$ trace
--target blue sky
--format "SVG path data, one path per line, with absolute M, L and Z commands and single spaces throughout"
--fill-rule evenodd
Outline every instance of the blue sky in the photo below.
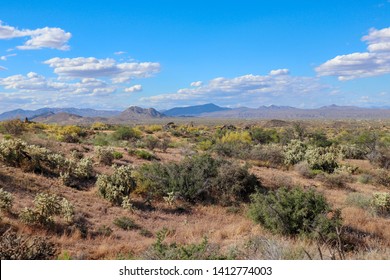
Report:
M 240 106 L 257 107 L 270 104 L 310 108 L 332 104 L 364 106 L 390 106 L 390 0 L 338 1 L 331 0 L 305 1 L 145 1 L 42 1 L 8 1 L 0 6 L 0 112 L 18 108 L 30 109 L 69 106 L 82 108 L 123 109 L 132 105 L 161 109 L 212 102 L 222 106 L 236 107 Z

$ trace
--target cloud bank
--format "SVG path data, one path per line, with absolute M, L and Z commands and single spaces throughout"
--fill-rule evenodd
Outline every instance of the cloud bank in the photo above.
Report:
M 337 76 L 340 81 L 350 80 L 360 78 L 370 77 L 382 75 L 390 73 L 390 27 L 379 30 L 373 28 L 370 30 L 368 35 L 362 37 L 362 41 L 366 42 L 368 46 L 367 48 L 368 52 L 357 53 L 336 56 L 335 58 L 329 60 L 315 69 L 319 76 Z
M 67 32 L 60 28 L 45 27 L 32 30 L 28 29 L 23 29 L 21 30 L 15 27 L 5 25 L 0 20 L 0 39 L 10 39 L 24 37 L 30 38 L 26 41 L 25 41 L 23 45 L 15 47 L 18 49 L 23 50 L 35 50 L 44 48 L 48 48 L 62 50 L 69 50 L 70 48 L 68 44 L 69 39 L 72 37 L 71 33 Z

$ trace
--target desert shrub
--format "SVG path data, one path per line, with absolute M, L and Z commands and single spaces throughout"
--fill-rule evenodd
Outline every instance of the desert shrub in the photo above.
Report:
M 163 138 L 162 141 L 160 141 L 158 145 L 159 149 L 160 149 L 165 153 L 172 143 L 171 142 L 169 138 Z
M 306 190 L 299 188 L 288 189 L 286 188 L 279 188 L 278 190 L 269 192 L 268 194 L 257 193 L 251 196 L 252 202 L 250 206 L 249 215 L 256 223 L 260 223 L 266 228 L 274 232 L 286 235 L 301 235 L 315 236 L 318 231 L 325 236 L 330 236 L 334 234 L 337 226 L 341 225 L 341 219 L 339 213 L 335 214 L 332 219 L 326 216 L 332 211 L 323 194 L 318 193 L 312 189 Z
M 113 151 L 112 154 L 114 159 L 122 159 L 123 157 L 123 153 L 122 153 L 118 151 Z
M 76 149 L 74 150 L 72 150 L 71 153 L 71 158 L 74 160 L 81 160 L 84 156 L 84 154 Z
M 104 225 L 100 226 L 97 230 L 97 234 L 103 236 L 107 237 L 111 235 L 113 231 L 110 227 L 106 225 Z
M 1 124 L 1 129 L 3 133 L 9 134 L 17 136 L 22 134 L 26 129 L 26 125 L 19 119 L 15 119 L 13 120 L 3 121 Z
M 96 187 L 97 185 L 99 195 L 115 205 L 121 206 L 124 200 L 129 197 L 130 193 L 135 189 L 136 185 L 135 181 L 132 175 L 133 169 L 129 166 L 124 166 L 116 167 L 118 166 L 113 166 L 114 171 L 112 175 L 108 175 L 102 174 L 97 176 Z
M 358 177 L 358 182 L 362 183 L 363 184 L 367 184 L 371 182 L 372 182 L 373 178 L 373 176 L 369 174 L 364 174 L 366 173 L 362 174 Z
M 198 143 L 198 148 L 203 151 L 207 151 L 211 149 L 212 148 L 214 143 L 210 140 L 204 140 Z
M 249 195 L 253 193 L 260 188 L 260 184 L 255 175 L 249 173 L 247 166 L 240 166 L 235 163 L 227 162 L 222 164 L 218 167 L 218 171 L 217 176 L 213 179 L 212 186 L 210 191 L 211 195 L 215 199 L 217 199 L 220 204 L 227 205 L 231 204 L 233 202 L 237 202 L 246 201 L 249 199 Z
M 138 192 L 145 193 L 151 197 L 160 199 L 164 197 L 174 196 L 190 202 L 216 202 L 222 204 L 228 204 L 234 201 L 242 201 L 259 186 L 257 179 L 252 175 L 249 174 L 247 168 L 234 164 L 215 159 L 209 155 L 205 154 L 186 158 L 179 163 L 167 163 L 169 164 L 155 163 L 141 166 L 137 172 Z
M 250 133 L 247 131 L 227 131 L 226 134 L 221 137 L 220 142 L 223 143 L 246 143 L 250 144 L 252 141 L 252 139 Z
M 317 170 L 321 170 L 328 173 L 332 173 L 338 166 L 337 159 L 337 154 L 329 148 L 313 147 L 309 148 L 308 148 L 305 154 L 305 158 L 309 165 L 311 169 Z
M 372 199 L 372 205 L 378 214 L 385 215 L 389 214 L 390 212 L 390 193 L 384 192 L 377 192 L 379 193 L 374 193 Z
M 73 206 L 64 198 L 62 199 L 58 196 L 54 194 L 42 193 L 38 193 L 34 199 L 34 208 L 24 208 L 21 212 L 19 216 L 20 220 L 24 223 L 32 225 L 38 224 L 43 225 L 51 225 L 54 221 L 54 216 L 63 215 L 67 222 L 69 222 L 72 220 L 74 212 Z
M 6 191 L 4 191 L 1 187 L 0 190 L 0 211 L 4 211 L 9 212 L 12 207 L 13 202 L 13 198 L 12 194 Z
M 112 135 L 113 139 L 116 140 L 132 140 L 140 138 L 140 133 L 134 129 L 130 127 L 128 127 L 120 126 Z
M 53 259 L 55 256 L 57 251 L 55 245 L 47 240 L 46 238 L 38 237 L 34 237 L 19 235 L 12 231 L 8 230 L 1 235 L 0 240 L 0 260 L 46 260 Z
M 386 187 L 390 187 L 390 175 L 389 171 L 382 169 L 377 169 L 373 175 L 373 180 L 375 184 L 382 185 Z
M 159 140 L 156 138 L 150 135 L 146 137 L 144 141 L 147 148 L 152 151 L 156 148 L 157 148 L 159 144 Z
M 254 142 L 261 144 L 264 144 L 275 143 L 279 142 L 279 136 L 276 130 L 272 129 L 265 129 L 257 127 L 255 127 L 250 130 L 251 139 L 252 138 Z
M 307 145 L 303 142 L 299 140 L 291 140 L 291 142 L 286 145 L 284 149 L 284 159 L 285 157 L 284 163 L 287 165 L 293 165 L 303 160 L 304 160 L 307 148 Z
M 148 160 L 150 161 L 154 159 L 157 159 L 157 157 L 153 154 L 147 151 L 143 150 L 133 150 L 135 151 L 130 151 L 130 154 L 133 154 L 137 156 L 138 158 Z
M 251 147 L 249 143 L 243 142 L 217 142 L 213 147 L 211 150 L 217 153 L 218 155 L 228 157 L 243 158 L 247 158 L 250 152 Z
M 388 148 L 381 147 L 381 148 L 376 149 L 371 152 L 368 155 L 367 153 L 367 157 L 372 164 L 380 168 L 386 169 L 390 169 L 390 149 Z
M 317 174 L 317 172 L 311 169 L 309 165 L 306 161 L 302 161 L 304 162 L 300 162 L 295 165 L 294 166 L 294 170 L 299 173 L 302 177 L 309 179 L 313 179 Z
M 93 145 L 96 146 L 107 146 L 109 145 L 111 140 L 109 135 L 108 135 L 105 133 L 97 133 L 92 140 Z
M 309 139 L 310 137 L 309 144 L 316 147 L 328 147 L 332 145 L 332 141 L 329 140 L 324 132 L 314 132 L 310 134 Z
M 97 159 L 100 164 L 109 165 L 111 165 L 114 159 L 114 157 L 113 152 L 114 152 L 113 148 L 109 147 L 108 148 L 97 146 L 99 147 L 95 147 L 95 155 Z
M 366 154 L 366 149 L 365 151 L 362 147 L 355 144 L 342 144 L 344 145 L 340 145 L 340 152 L 343 158 L 346 159 L 364 159 Z
M 264 162 L 267 166 L 274 167 L 278 167 L 284 164 L 285 158 L 284 152 L 282 147 L 278 145 L 274 144 L 273 144 L 268 145 L 256 146 L 250 151 L 249 158 L 250 158 L 254 160 L 258 160 Z
M 116 218 L 113 223 L 117 226 L 123 229 L 124 230 L 136 230 L 140 228 L 133 220 L 125 216 L 117 218 Z
M 345 188 L 348 181 L 350 181 L 349 176 L 349 174 L 345 173 L 336 173 L 330 174 L 324 173 L 326 174 L 321 174 L 321 176 L 318 176 L 319 180 L 321 180 L 325 187 L 330 188 Z
M 68 125 L 66 126 L 58 127 L 56 131 L 56 137 L 58 141 L 60 141 L 70 143 L 76 143 L 80 142 L 80 137 L 84 135 L 85 133 L 80 127 L 73 125 Z
M 92 130 L 107 130 L 109 128 L 108 125 L 100 122 L 96 122 L 92 124 L 91 127 Z
M 151 134 L 155 132 L 162 131 L 162 125 L 148 125 L 150 126 L 146 126 L 144 129 L 145 132 Z
M 202 242 L 198 243 L 190 244 L 186 244 L 168 243 L 164 242 L 169 232 L 166 228 L 157 233 L 156 240 L 154 244 L 146 251 L 144 255 L 145 259 L 158 260 L 218 260 L 227 259 L 230 257 L 221 254 L 218 246 L 214 246 L 208 243 L 207 238 L 203 238 Z
M 346 199 L 346 204 L 352 206 L 353 206 L 367 210 L 368 209 L 371 207 L 371 201 L 372 201 L 371 197 L 363 194 L 357 193 L 349 193 Z

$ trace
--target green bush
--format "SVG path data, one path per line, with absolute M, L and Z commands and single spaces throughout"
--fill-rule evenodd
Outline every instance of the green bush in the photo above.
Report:
M 210 155 L 205 154 L 186 158 L 179 163 L 167 163 L 169 164 L 155 163 L 141 166 L 137 172 L 138 190 L 154 198 L 160 199 L 164 197 L 174 196 L 190 202 L 216 202 L 222 204 L 228 204 L 235 201 L 244 201 L 250 193 L 257 189 L 259 183 L 255 177 L 249 174 L 247 168 L 234 164 L 212 158 Z
M 378 169 L 374 174 L 373 181 L 374 179 L 374 183 L 385 186 L 386 187 L 390 187 L 390 175 L 389 171 L 382 169 Z
M 274 144 L 269 145 L 255 146 L 251 151 L 249 155 L 249 158 L 256 160 L 262 161 L 264 163 L 268 166 L 273 167 L 275 168 L 283 165 L 285 161 L 285 156 L 282 147 L 278 145 Z
M 166 228 L 157 233 L 156 242 L 152 245 L 150 249 L 145 252 L 144 258 L 154 260 L 217 260 L 228 259 L 229 256 L 222 255 L 218 246 L 214 246 L 209 243 L 207 238 L 203 238 L 202 242 L 193 244 L 185 244 L 168 243 L 164 242 L 169 232 Z
M 366 150 L 363 149 L 359 146 L 355 144 L 345 144 L 340 146 L 340 152 L 343 158 L 346 159 L 364 159 L 366 154 Z
M 272 129 L 262 129 L 264 128 L 254 127 L 256 128 L 252 128 L 250 132 L 252 138 L 254 142 L 256 142 L 260 144 L 264 144 L 275 143 L 279 142 L 279 136 L 276 130 Z
M 147 148 L 152 151 L 156 148 L 157 148 L 159 144 L 159 140 L 156 138 L 150 135 L 146 137 L 144 141 Z
M 132 140 L 140 138 L 140 136 L 139 132 L 130 127 L 122 127 L 124 126 L 120 127 L 112 134 L 113 139 L 116 140 Z
M 9 212 L 12 207 L 13 202 L 13 198 L 12 194 L 6 191 L 4 191 L 1 187 L 0 189 L 0 210 L 2 210 L 8 212 Z
M 16 136 L 20 135 L 26 130 L 25 123 L 24 123 L 19 119 L 13 119 L 15 120 L 10 120 L 4 121 L 2 122 L 0 127 L 2 132 L 8 134 L 14 135 Z
M 134 153 L 138 158 L 148 160 L 150 161 L 154 159 L 157 159 L 157 157 L 153 154 L 147 151 L 143 150 L 136 150 L 131 153 Z
M 340 213 L 336 213 L 332 219 L 326 217 L 332 211 L 324 196 L 311 189 L 305 190 L 298 188 L 289 189 L 285 188 L 281 188 L 275 191 L 271 191 L 267 194 L 256 193 L 252 197 L 252 202 L 250 206 L 249 215 L 256 223 L 260 223 L 266 228 L 276 233 L 287 235 L 306 235 L 314 237 L 319 232 L 325 236 L 331 236 L 335 234 L 336 226 L 340 226 L 341 222 Z
M 118 166 L 113 166 L 114 171 L 112 175 L 108 175 L 102 174 L 98 176 L 96 183 L 98 189 L 98 193 L 104 198 L 110 202 L 115 205 L 122 206 L 123 202 L 128 198 L 131 192 L 135 189 L 136 185 L 135 181 L 132 175 L 133 169 L 129 166 L 124 166 L 116 167 Z
M 116 218 L 113 223 L 117 226 L 123 229 L 124 230 L 137 230 L 140 228 L 133 220 L 129 218 L 124 216 L 125 217 Z
M 122 153 L 118 151 L 113 151 L 113 153 L 112 154 L 114 159 L 122 159 L 123 157 L 123 153 Z
M 247 166 L 240 166 L 235 163 L 227 162 L 222 164 L 218 167 L 218 171 L 217 176 L 213 179 L 211 188 L 210 192 L 211 196 L 221 204 L 228 205 L 234 202 L 248 201 L 249 195 L 253 193 L 260 188 L 260 184 L 255 175 L 249 173 Z

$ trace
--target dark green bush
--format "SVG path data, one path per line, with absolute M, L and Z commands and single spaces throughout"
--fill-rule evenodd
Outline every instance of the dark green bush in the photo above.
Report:
M 276 130 L 272 129 L 265 129 L 257 127 L 251 129 L 250 133 L 253 141 L 258 143 L 261 144 L 275 143 L 279 142 L 279 136 Z
M 130 127 L 119 127 L 112 135 L 113 139 L 116 140 L 128 140 L 137 139 L 139 138 L 139 134 L 133 129 Z
M 203 238 L 202 242 L 198 243 L 190 244 L 183 244 L 169 243 L 163 242 L 167 236 L 168 232 L 167 228 L 157 232 L 156 242 L 152 245 L 150 249 L 145 252 L 145 258 L 155 260 L 218 260 L 227 259 L 230 257 L 221 254 L 218 246 L 214 246 L 208 242 L 207 238 Z
M 127 217 L 124 216 L 116 219 L 115 219 L 113 223 L 117 226 L 123 229 L 124 230 L 136 230 L 140 228 L 133 220 Z
M 289 189 L 285 188 L 281 188 L 276 191 L 271 191 L 267 194 L 256 193 L 252 197 L 249 214 L 254 221 L 261 224 L 266 228 L 274 232 L 286 235 L 303 235 L 314 236 L 319 232 L 325 236 L 330 236 L 335 234 L 336 229 L 341 223 L 340 215 L 337 210 L 332 218 L 327 218 L 332 211 L 324 196 L 311 189 L 305 190 L 298 188 Z
M 138 170 L 137 175 L 138 186 L 140 191 L 145 193 L 154 198 L 161 198 L 172 194 L 186 201 L 193 202 L 211 202 L 215 201 L 222 204 L 227 204 L 232 201 L 242 201 L 246 199 L 249 193 L 253 192 L 259 184 L 257 180 L 254 176 L 249 174 L 246 168 L 230 163 L 213 158 L 209 155 L 205 154 L 186 158 L 181 163 L 167 163 L 169 164 L 156 163 L 141 166 Z

